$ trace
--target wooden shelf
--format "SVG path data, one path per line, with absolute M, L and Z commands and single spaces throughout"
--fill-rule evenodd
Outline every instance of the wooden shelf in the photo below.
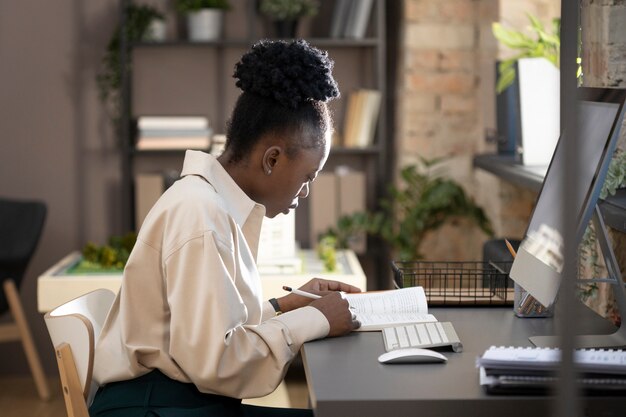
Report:
M 260 39 L 219 39 L 221 40 L 193 42 L 186 40 L 175 40 L 131 43 L 131 48 L 169 48 L 192 47 L 210 47 L 214 48 L 223 47 L 239 47 L 246 48 Z M 328 48 L 356 48 L 360 47 L 365 48 L 379 47 L 381 41 L 376 38 L 353 39 L 337 38 L 307 38 L 306 41 L 313 45 Z

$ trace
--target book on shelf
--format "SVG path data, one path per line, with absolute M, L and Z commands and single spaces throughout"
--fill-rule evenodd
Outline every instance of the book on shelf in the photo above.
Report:
M 344 35 L 344 31 L 346 27 L 351 7 L 351 3 L 355 0 L 336 0 L 335 3 L 332 16 L 330 32 L 330 37 L 335 38 L 342 38 Z
M 136 148 L 138 150 L 180 150 L 191 149 L 208 150 L 210 146 L 210 137 L 208 136 L 181 136 L 159 137 L 139 137 L 137 141 Z
M 159 117 L 147 116 L 140 116 L 137 121 L 138 127 L 136 149 L 141 150 L 159 150 L 182 149 L 208 149 L 210 145 L 210 139 L 212 135 L 212 130 L 206 117 L 194 116 L 163 116 Z
M 138 136 L 141 137 L 168 138 L 166 137 L 203 137 L 212 135 L 212 130 L 207 128 L 208 129 L 142 129 L 138 131 Z
M 360 39 L 364 38 L 367 31 L 367 28 L 370 17 L 373 4 L 373 0 L 352 0 L 350 6 L 343 36 L 347 38 Z
M 206 117 L 198 116 L 140 116 L 137 120 L 137 125 L 139 130 L 190 130 L 201 130 L 209 128 L 209 122 Z
M 344 121 L 344 146 L 362 148 L 373 145 L 381 106 L 381 91 L 370 89 L 359 89 L 349 95 Z
M 432 314 L 428 314 L 428 308 L 426 296 L 422 287 L 407 287 L 400 289 L 359 293 L 349 293 L 343 294 L 361 325 L 358 331 L 375 331 L 390 327 L 417 323 L 438 322 Z

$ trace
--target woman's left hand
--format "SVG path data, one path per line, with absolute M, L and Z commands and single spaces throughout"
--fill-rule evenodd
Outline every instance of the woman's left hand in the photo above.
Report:
M 314 278 L 300 287 L 300 290 L 315 294 L 322 296 L 339 291 L 349 293 L 357 293 L 362 291 L 359 288 L 339 281 L 322 279 L 320 278 Z M 291 293 L 283 297 L 277 299 L 282 311 L 285 312 L 293 310 L 307 305 L 313 301 L 313 299 Z

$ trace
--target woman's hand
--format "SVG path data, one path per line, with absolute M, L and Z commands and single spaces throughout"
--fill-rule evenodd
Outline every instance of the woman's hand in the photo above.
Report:
M 360 323 L 356 320 L 356 316 L 351 311 L 347 300 L 343 298 L 339 292 L 333 292 L 319 299 L 313 300 L 310 304 L 310 306 L 315 307 L 323 313 L 330 325 L 329 337 L 340 336 L 348 333 L 360 327 Z
M 319 295 L 323 297 L 338 292 L 354 293 L 361 292 L 359 288 L 339 281 L 320 279 L 322 278 L 314 278 L 299 288 L 300 290 Z M 311 304 L 314 299 L 294 294 L 290 294 L 277 299 L 283 313 L 289 311 Z

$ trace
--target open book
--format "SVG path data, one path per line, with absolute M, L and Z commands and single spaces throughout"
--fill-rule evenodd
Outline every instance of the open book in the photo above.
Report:
M 413 323 L 430 322 L 437 322 L 436 318 L 428 312 L 427 300 L 422 287 L 408 287 L 395 290 L 366 292 L 362 293 L 348 293 L 344 294 L 357 318 L 361 323 L 360 331 L 373 331 L 385 328 Z

